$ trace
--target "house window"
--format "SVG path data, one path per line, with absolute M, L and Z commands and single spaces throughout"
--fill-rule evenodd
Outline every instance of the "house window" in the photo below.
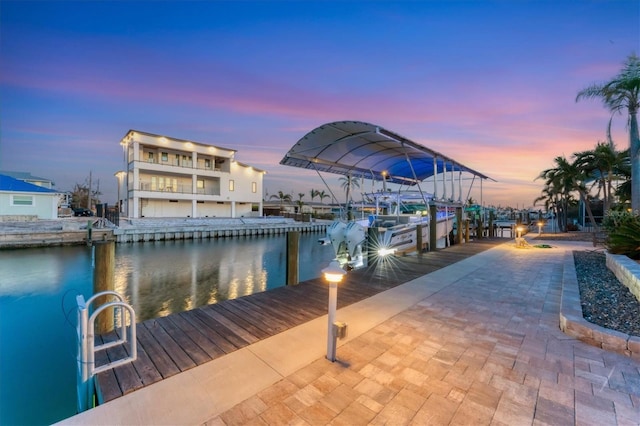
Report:
M 234 180 L 229 180 L 229 191 L 234 191 L 235 189 L 235 185 Z
M 257 184 L 256 182 L 252 182 L 252 192 L 255 193 L 257 192 Z
M 151 179 L 151 189 L 152 191 L 156 191 L 157 189 L 157 178 L 154 176 L 152 176 Z
M 210 169 L 211 167 L 211 160 L 209 159 L 205 159 L 204 161 L 205 167 L 206 169 Z
M 148 161 L 149 163 L 153 163 L 154 161 L 154 153 L 152 152 L 148 152 Z
M 204 180 L 200 179 L 198 179 L 197 182 L 197 189 L 204 189 Z
M 33 206 L 34 204 L 34 197 L 31 195 L 13 195 L 11 198 L 11 205 L 14 206 Z
M 168 153 L 164 152 L 162 152 L 161 155 L 162 162 L 167 162 L 168 160 Z

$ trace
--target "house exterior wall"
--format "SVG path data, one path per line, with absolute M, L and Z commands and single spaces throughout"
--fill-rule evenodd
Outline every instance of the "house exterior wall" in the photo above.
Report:
M 34 193 L 24 192 L 0 191 L 0 216 L 28 215 L 36 216 L 40 219 L 53 219 L 57 218 L 59 194 L 55 193 Z M 26 205 L 16 202 L 15 196 L 24 197 L 29 197 L 32 201 L 32 205 Z
M 132 130 L 119 142 L 123 147 L 126 166 L 124 174 L 116 173 L 119 183 L 119 201 L 122 205 L 121 211 L 130 218 L 147 217 L 235 217 L 255 215 L 262 215 L 263 171 L 235 161 L 235 150 L 157 135 Z M 257 212 L 252 212 L 254 205 L 258 205 Z

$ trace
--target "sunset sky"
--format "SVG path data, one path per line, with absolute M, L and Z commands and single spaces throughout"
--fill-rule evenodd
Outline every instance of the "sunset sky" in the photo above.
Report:
M 540 171 L 553 166 L 553 157 L 589 149 L 605 137 L 610 114 L 597 99 L 575 102 L 576 94 L 591 83 L 606 81 L 617 74 L 629 53 L 640 53 L 640 1 L 361 1 L 315 2 L 229 1 L 45 2 L 1 0 L 0 5 L 0 170 L 23 171 L 54 180 L 58 190 L 69 190 L 92 175 L 99 182 L 103 202 L 116 202 L 116 171 L 124 169 L 120 140 L 129 128 L 238 150 L 237 160 L 267 171 L 265 187 L 270 195 L 282 191 L 295 194 L 325 187 L 316 174 L 277 164 L 292 145 L 312 129 L 331 121 L 358 120 L 376 124 L 442 153 L 497 180 L 483 185 L 483 203 L 506 206 L 530 206 L 540 193 L 543 182 L 534 180 Z M 614 117 L 613 139 L 621 150 L 629 145 L 625 116 Z M 337 186 L 339 176 L 327 175 L 324 179 Z

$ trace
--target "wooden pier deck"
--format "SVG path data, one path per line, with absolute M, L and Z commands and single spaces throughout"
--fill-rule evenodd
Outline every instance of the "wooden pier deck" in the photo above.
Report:
M 138 323 L 137 328 L 138 359 L 132 363 L 98 374 L 97 385 L 100 403 L 109 401 L 214 359 L 308 321 L 327 314 L 328 287 L 322 278 L 302 282 L 295 286 L 287 286 L 167 316 Z M 338 308 L 344 307 L 474 255 L 509 240 L 504 238 L 478 240 L 417 256 L 394 257 L 392 262 L 384 262 L 347 274 L 339 289 Z M 98 366 L 110 360 L 123 357 L 123 347 L 115 347 L 96 354 L 96 362 Z M 109 341 L 115 338 L 113 334 L 99 337 L 103 341 Z

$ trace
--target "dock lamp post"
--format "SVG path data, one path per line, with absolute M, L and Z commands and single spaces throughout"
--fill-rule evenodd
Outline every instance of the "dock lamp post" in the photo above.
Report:
M 522 232 L 524 231 L 524 227 L 520 225 L 519 224 L 516 228 L 517 233 L 516 242 L 516 247 L 524 247 L 524 242 L 522 238 Z
M 541 235 L 541 231 L 542 229 L 543 223 L 542 221 L 538 221 L 537 223 L 538 229 L 538 235 Z
M 339 265 L 337 261 L 334 260 L 330 262 L 329 266 L 322 270 L 325 280 L 329 282 L 328 320 L 327 347 L 327 351 L 326 358 L 331 361 L 334 362 L 336 358 L 336 345 L 339 332 L 338 327 L 344 332 L 346 329 L 346 325 L 342 324 L 335 324 L 335 318 L 337 302 L 337 284 L 342 281 L 343 278 L 346 273 Z

